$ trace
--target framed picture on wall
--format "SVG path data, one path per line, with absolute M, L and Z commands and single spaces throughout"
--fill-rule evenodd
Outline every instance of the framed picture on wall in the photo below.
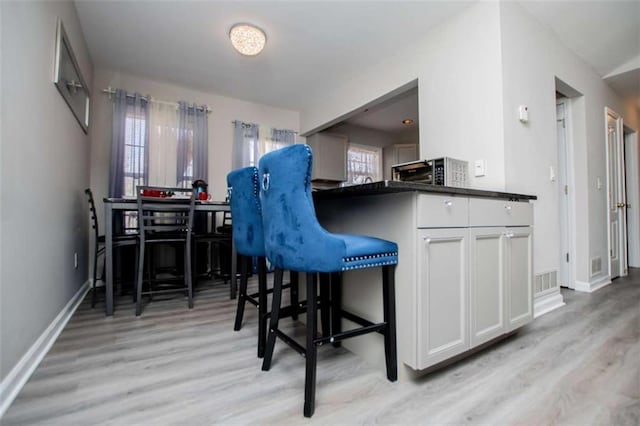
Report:
M 88 87 L 82 75 L 61 20 L 58 18 L 57 28 L 55 54 L 54 77 L 53 82 L 73 113 L 75 117 L 85 133 L 88 133 L 89 117 L 89 105 L 90 99 Z

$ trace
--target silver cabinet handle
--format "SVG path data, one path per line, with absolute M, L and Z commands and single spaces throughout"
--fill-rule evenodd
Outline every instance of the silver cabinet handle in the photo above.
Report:
M 426 243 L 430 243 L 431 242 L 431 238 L 426 236 L 422 237 L 423 239 Z
M 511 211 L 512 207 L 509 205 L 505 205 L 504 207 L 506 211 Z
M 506 232 L 504 235 L 505 237 L 511 239 L 509 238 L 513 238 L 515 234 L 511 232 Z
M 445 206 L 449 207 L 453 205 L 453 202 L 450 200 L 445 200 L 444 202 Z

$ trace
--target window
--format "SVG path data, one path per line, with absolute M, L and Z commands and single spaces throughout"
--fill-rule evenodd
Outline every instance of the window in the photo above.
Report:
M 194 179 L 193 172 L 193 143 L 194 133 L 192 129 L 190 129 L 183 132 L 184 138 L 183 144 L 185 144 L 184 155 L 185 156 L 184 160 L 185 164 L 181 168 L 179 165 L 178 169 L 177 186 L 180 187 L 189 188 Z
M 376 147 L 353 144 L 349 144 L 347 156 L 347 185 L 354 185 L 378 181 L 382 179 L 381 171 L 382 149 Z
M 147 162 L 146 153 L 146 120 L 144 115 L 137 115 L 132 112 L 128 112 L 125 119 L 124 164 L 124 183 L 123 194 L 127 197 L 136 197 L 136 186 L 145 184 L 145 168 Z

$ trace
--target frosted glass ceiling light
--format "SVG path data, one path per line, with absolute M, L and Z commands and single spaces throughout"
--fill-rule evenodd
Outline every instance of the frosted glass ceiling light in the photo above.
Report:
M 229 37 L 234 48 L 240 53 L 247 56 L 254 56 L 260 53 L 264 48 L 266 41 L 266 35 L 261 29 L 249 24 L 244 24 L 235 24 L 231 29 L 229 33 Z

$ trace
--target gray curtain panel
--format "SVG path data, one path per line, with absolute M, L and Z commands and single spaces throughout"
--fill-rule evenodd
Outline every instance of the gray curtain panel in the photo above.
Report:
M 128 94 L 123 90 L 117 89 L 114 96 L 113 109 L 112 142 L 110 166 L 109 196 L 118 198 L 127 195 L 134 195 L 136 185 L 146 185 L 148 177 L 148 166 L 149 134 L 148 130 L 149 114 L 146 100 L 139 94 Z
M 177 165 L 176 174 L 177 184 L 182 186 L 190 184 L 193 180 L 200 179 L 208 181 L 208 115 L 206 106 L 189 105 L 185 102 L 179 102 L 178 115 L 179 113 L 178 128 Z M 188 167 L 192 158 L 192 168 Z
M 286 146 L 295 144 L 295 132 L 291 130 L 283 129 L 279 129 L 271 128 L 271 139 L 278 149 Z
M 257 124 L 245 123 L 237 120 L 233 122 L 234 126 L 234 136 L 232 152 L 232 169 L 242 168 L 248 166 L 257 166 L 257 164 L 259 153 L 259 132 Z

